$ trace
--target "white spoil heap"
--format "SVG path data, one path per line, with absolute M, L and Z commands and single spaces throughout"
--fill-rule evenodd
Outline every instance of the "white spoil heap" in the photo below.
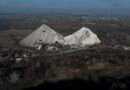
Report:
M 82 28 L 78 31 L 71 35 L 64 37 L 64 38 L 68 45 L 75 45 L 81 47 L 91 46 L 97 44 L 101 43 L 101 42 L 97 36 L 96 34 L 95 34 L 89 29 L 85 27 Z
M 101 42 L 97 36 L 97 35 L 93 33 L 90 29 L 84 27 L 82 28 L 78 31 L 71 35 L 64 37 L 60 34 L 55 31 L 46 25 L 43 25 L 40 27 L 25 38 L 21 41 L 20 40 L 20 45 L 24 46 L 33 47 L 34 47 L 40 50 L 44 44 L 49 46 L 54 45 L 54 48 L 56 44 L 60 45 L 59 44 L 63 46 L 68 45 L 72 47 L 72 46 L 79 47 L 83 47 L 95 45 L 101 43 Z
M 52 29 L 46 25 L 42 25 L 42 26 L 38 28 L 38 29 L 33 32 L 28 36 L 21 41 L 20 44 L 20 45 L 25 46 L 34 47 L 39 49 L 40 50 L 42 46 L 42 44 L 46 44 L 50 45 L 53 44 L 58 43 L 62 45 L 65 45 L 65 41 L 63 36 L 60 34 L 56 32 Z

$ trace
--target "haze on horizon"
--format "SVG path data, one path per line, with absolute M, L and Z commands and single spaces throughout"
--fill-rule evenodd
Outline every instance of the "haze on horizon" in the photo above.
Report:
M 48 9 L 53 11 L 53 9 L 57 10 L 62 9 L 70 10 L 71 8 L 71 10 L 76 9 L 74 10 L 78 9 L 80 10 L 91 9 L 102 9 L 107 10 L 105 9 L 110 10 L 120 10 L 118 11 L 123 10 L 123 11 L 125 10 L 129 11 L 130 7 L 130 0 L 0 0 L 0 10 L 1 14 L 3 12 L 23 12 L 38 11 Z

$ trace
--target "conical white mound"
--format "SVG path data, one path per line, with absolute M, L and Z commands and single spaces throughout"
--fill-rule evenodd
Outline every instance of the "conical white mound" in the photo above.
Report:
M 46 25 L 42 25 L 42 26 L 38 28 L 38 29 L 33 32 L 28 36 L 21 41 L 20 44 L 24 46 L 35 47 L 37 47 L 38 48 L 41 43 L 48 44 L 55 44 L 57 42 L 62 45 L 66 44 L 65 43 L 64 37 L 60 34 L 56 32 L 52 29 Z
M 96 34 L 95 34 L 89 29 L 85 27 L 82 28 L 78 31 L 71 35 L 64 37 L 64 38 L 68 45 L 74 45 L 82 47 L 89 46 L 101 43 L 101 42 L 97 36 Z

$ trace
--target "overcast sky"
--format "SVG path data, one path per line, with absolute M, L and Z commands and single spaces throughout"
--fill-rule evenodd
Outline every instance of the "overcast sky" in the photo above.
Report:
M 43 8 L 53 8 L 68 9 L 84 9 L 99 8 L 99 9 L 102 8 L 100 9 L 104 8 L 111 9 L 116 8 L 114 9 L 126 8 L 130 8 L 130 0 L 0 0 L 0 8 L 1 8 L 0 10 L 2 10 L 2 8 L 9 10 L 9 9 L 14 8 L 15 8 L 15 10 L 19 9 L 23 9 L 32 8 L 30 9 L 34 8 L 32 9 Z

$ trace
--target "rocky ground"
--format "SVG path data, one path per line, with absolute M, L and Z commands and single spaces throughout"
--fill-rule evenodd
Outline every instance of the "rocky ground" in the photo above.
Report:
M 30 57 L 28 58 L 29 60 L 28 61 L 24 60 L 18 62 L 14 61 L 11 61 L 5 62 L 6 64 L 1 63 L 0 72 L 0 90 L 21 90 L 27 88 L 33 90 L 31 89 L 36 89 L 40 87 L 42 87 L 37 85 L 42 85 L 43 87 L 41 88 L 47 88 L 46 84 L 47 84 L 49 88 L 49 83 L 48 85 L 47 82 L 51 82 L 55 83 L 54 85 L 58 85 L 59 85 L 60 81 L 63 86 L 65 84 L 69 81 L 69 84 L 71 81 L 73 86 L 74 85 L 74 81 L 76 78 L 75 84 L 77 81 L 82 83 L 84 82 L 84 87 L 89 88 L 85 86 L 94 83 L 96 83 L 92 85 L 99 85 L 103 83 L 103 82 L 107 85 L 111 84 L 112 86 L 108 88 L 119 88 L 124 89 L 128 88 L 128 85 L 130 85 L 129 80 L 130 64 L 129 59 L 130 61 L 130 55 L 129 57 L 130 52 L 122 49 L 117 49 L 105 47 L 100 47 L 96 48 L 93 48 L 85 50 L 77 51 L 69 53 L 64 53 L 55 55 L 51 53 L 47 55 L 42 54 L 44 55 L 34 57 Z M 34 88 L 28 88 L 30 87 L 36 87 Z M 23 51 L 23 50 L 24 49 L 20 50 Z M 105 87 L 104 84 L 103 87 Z M 68 80 L 68 81 L 64 81 L 67 80 Z M 84 80 L 86 81 L 82 81 L 83 80 Z M 102 82 L 103 79 L 104 81 Z M 50 84 L 51 85 L 52 85 L 54 84 Z M 114 84 L 115 86 L 112 85 Z M 43 86 L 45 85 L 46 87 Z

